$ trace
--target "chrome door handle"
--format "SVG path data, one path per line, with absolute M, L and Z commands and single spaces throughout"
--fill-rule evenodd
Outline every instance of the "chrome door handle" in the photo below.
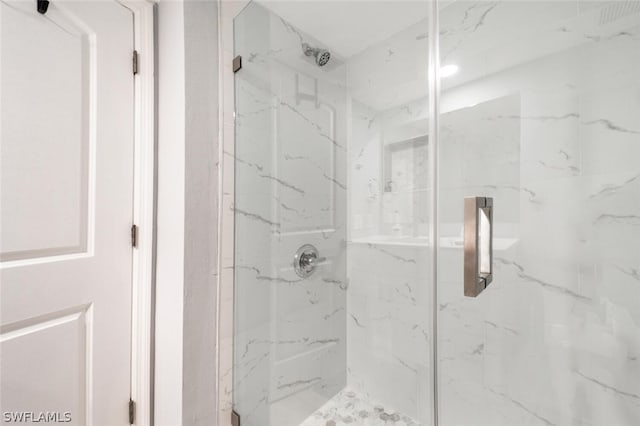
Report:
M 294 256 L 293 265 L 295 271 L 298 276 L 305 278 L 311 275 L 319 264 L 327 260 L 325 257 L 319 257 L 319 251 L 312 245 L 306 244 L 299 248 Z
M 493 247 L 493 199 L 489 197 L 465 197 L 464 202 L 464 295 L 470 297 L 477 297 L 492 281 Z

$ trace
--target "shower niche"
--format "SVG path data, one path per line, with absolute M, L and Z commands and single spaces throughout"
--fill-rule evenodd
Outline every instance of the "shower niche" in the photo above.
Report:
M 428 194 L 428 136 L 425 135 L 398 141 L 384 142 L 382 149 L 382 203 L 381 226 L 382 234 L 397 237 L 415 237 L 426 236 L 427 230 L 425 226 L 421 227 L 416 218 L 421 217 L 426 218 L 426 198 Z

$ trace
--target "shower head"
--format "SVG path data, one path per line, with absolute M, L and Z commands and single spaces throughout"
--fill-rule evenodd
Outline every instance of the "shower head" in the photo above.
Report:
M 330 60 L 331 54 L 328 50 L 312 47 L 308 43 L 303 43 L 302 47 L 305 55 L 307 56 L 311 56 L 315 57 L 315 61 L 317 65 L 321 67 L 327 64 Z
M 318 54 L 314 55 L 316 56 L 316 62 L 318 66 L 322 66 L 326 65 L 329 61 L 331 56 L 330 52 L 326 50 L 319 50 Z

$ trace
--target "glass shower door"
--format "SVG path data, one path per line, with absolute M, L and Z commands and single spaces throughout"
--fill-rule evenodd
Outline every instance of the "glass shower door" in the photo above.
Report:
M 439 160 L 438 355 L 438 416 L 440 425 L 640 425 L 640 3 L 636 1 L 471 2 L 459 1 L 440 8 L 439 19 L 441 75 Z M 464 262 L 478 260 L 463 246 L 474 226 L 466 229 L 463 202 L 467 196 L 490 197 L 493 202 L 492 282 L 476 297 L 464 296 Z
M 346 295 L 345 246 L 345 123 L 340 116 L 344 114 L 344 70 L 334 68 L 329 72 L 302 60 L 300 32 L 261 5 L 251 2 L 235 20 L 235 50 L 242 58 L 242 66 L 235 77 L 236 127 L 235 162 L 235 271 L 234 408 L 242 417 L 242 425 L 293 425 L 301 423 L 311 412 L 344 387 L 346 363 L 345 315 Z M 320 45 L 308 36 L 304 42 Z
M 430 199 L 427 83 L 429 2 L 403 1 L 381 2 L 304 2 L 252 2 L 234 19 L 234 54 L 242 58 L 235 74 L 235 153 L 235 193 L 235 244 L 233 406 L 243 426 L 357 426 L 382 425 L 413 426 L 431 424 L 433 400 L 431 311 L 430 260 Z

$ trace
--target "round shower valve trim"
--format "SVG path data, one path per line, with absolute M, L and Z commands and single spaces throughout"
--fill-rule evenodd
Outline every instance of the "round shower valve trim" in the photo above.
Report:
M 319 252 L 312 244 L 305 244 L 298 249 L 294 256 L 293 265 L 295 271 L 298 276 L 305 278 L 313 274 L 318 265 L 327 259 L 323 257 L 319 257 Z

